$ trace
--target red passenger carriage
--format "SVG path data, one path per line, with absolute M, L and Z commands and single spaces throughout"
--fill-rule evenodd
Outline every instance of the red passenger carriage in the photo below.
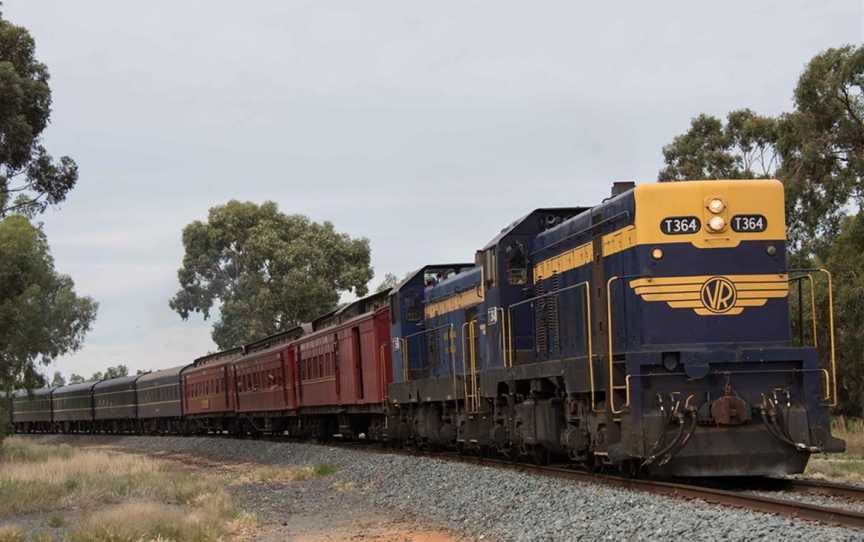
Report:
M 194 424 L 193 428 L 202 431 L 210 430 L 215 431 L 236 430 L 236 419 L 234 415 L 236 408 L 236 391 L 233 362 L 242 356 L 242 347 L 197 358 L 193 365 L 181 371 L 183 406 L 183 412 Z

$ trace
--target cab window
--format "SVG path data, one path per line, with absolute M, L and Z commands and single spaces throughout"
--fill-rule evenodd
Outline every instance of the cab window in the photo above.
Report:
M 507 280 L 510 285 L 523 285 L 527 283 L 527 258 L 524 247 L 521 242 L 515 241 L 506 247 L 505 251 L 507 275 Z

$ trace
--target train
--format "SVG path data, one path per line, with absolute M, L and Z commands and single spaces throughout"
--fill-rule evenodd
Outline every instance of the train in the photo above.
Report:
M 12 422 L 16 432 L 267 435 L 322 439 L 364 439 L 388 444 L 530 460 L 539 463 L 566 462 L 592 469 L 613 469 L 632 475 L 696 477 L 785 475 L 803 472 L 812 453 L 843 452 L 846 443 L 830 434 L 830 409 L 837 401 L 837 373 L 832 306 L 817 311 L 815 289 L 826 287 L 831 301 L 831 276 L 829 270 L 788 268 L 783 186 L 778 180 L 696 180 L 653 184 L 614 182 L 610 196 L 597 205 L 535 209 L 504 228 L 477 252 L 473 261 L 427 265 L 406 276 L 397 286 L 357 300 L 309 322 L 246 345 L 206 355 L 186 364 L 140 375 L 13 393 Z

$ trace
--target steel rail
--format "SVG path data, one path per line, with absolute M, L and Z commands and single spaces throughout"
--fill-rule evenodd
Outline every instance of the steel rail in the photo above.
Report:
M 502 460 L 475 458 L 477 464 L 487 465 L 571 480 L 598 484 L 630 490 L 645 492 L 675 498 L 701 500 L 708 503 L 797 518 L 816 522 L 860 529 L 864 529 L 864 513 L 837 507 L 831 507 L 796 501 L 682 483 L 631 478 L 581 471 L 570 468 L 514 463 Z M 795 491 L 807 490 L 816 493 L 820 492 L 857 499 L 864 499 L 864 489 L 857 488 L 841 484 L 789 479 L 789 488 Z
M 660 495 L 671 498 L 700 500 L 706 503 L 789 517 L 826 524 L 858 529 L 864 529 L 864 513 L 846 509 L 753 494 L 746 491 L 736 491 L 680 482 L 630 478 L 575 469 L 570 467 L 540 465 L 452 452 L 434 452 L 412 449 L 389 448 L 363 441 L 341 441 L 338 439 L 316 444 L 324 446 L 337 446 L 370 453 L 413 456 L 494 468 L 506 469 L 562 479 Z M 768 478 L 760 480 L 777 484 L 785 491 L 813 493 L 864 501 L 864 488 L 829 482 L 811 480 Z M 260 437 L 256 440 L 311 443 L 307 441 L 270 435 Z M 211 434 L 204 438 L 234 438 L 227 435 Z M 113 437 L 119 435 L 100 435 L 82 434 L 83 437 Z

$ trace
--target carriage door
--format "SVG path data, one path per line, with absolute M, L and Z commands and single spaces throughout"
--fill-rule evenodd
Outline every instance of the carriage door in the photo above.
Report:
M 357 393 L 356 397 L 360 400 L 364 399 L 363 367 L 362 357 L 363 351 L 361 341 L 359 325 L 352 328 L 352 343 L 354 351 L 355 388 Z

